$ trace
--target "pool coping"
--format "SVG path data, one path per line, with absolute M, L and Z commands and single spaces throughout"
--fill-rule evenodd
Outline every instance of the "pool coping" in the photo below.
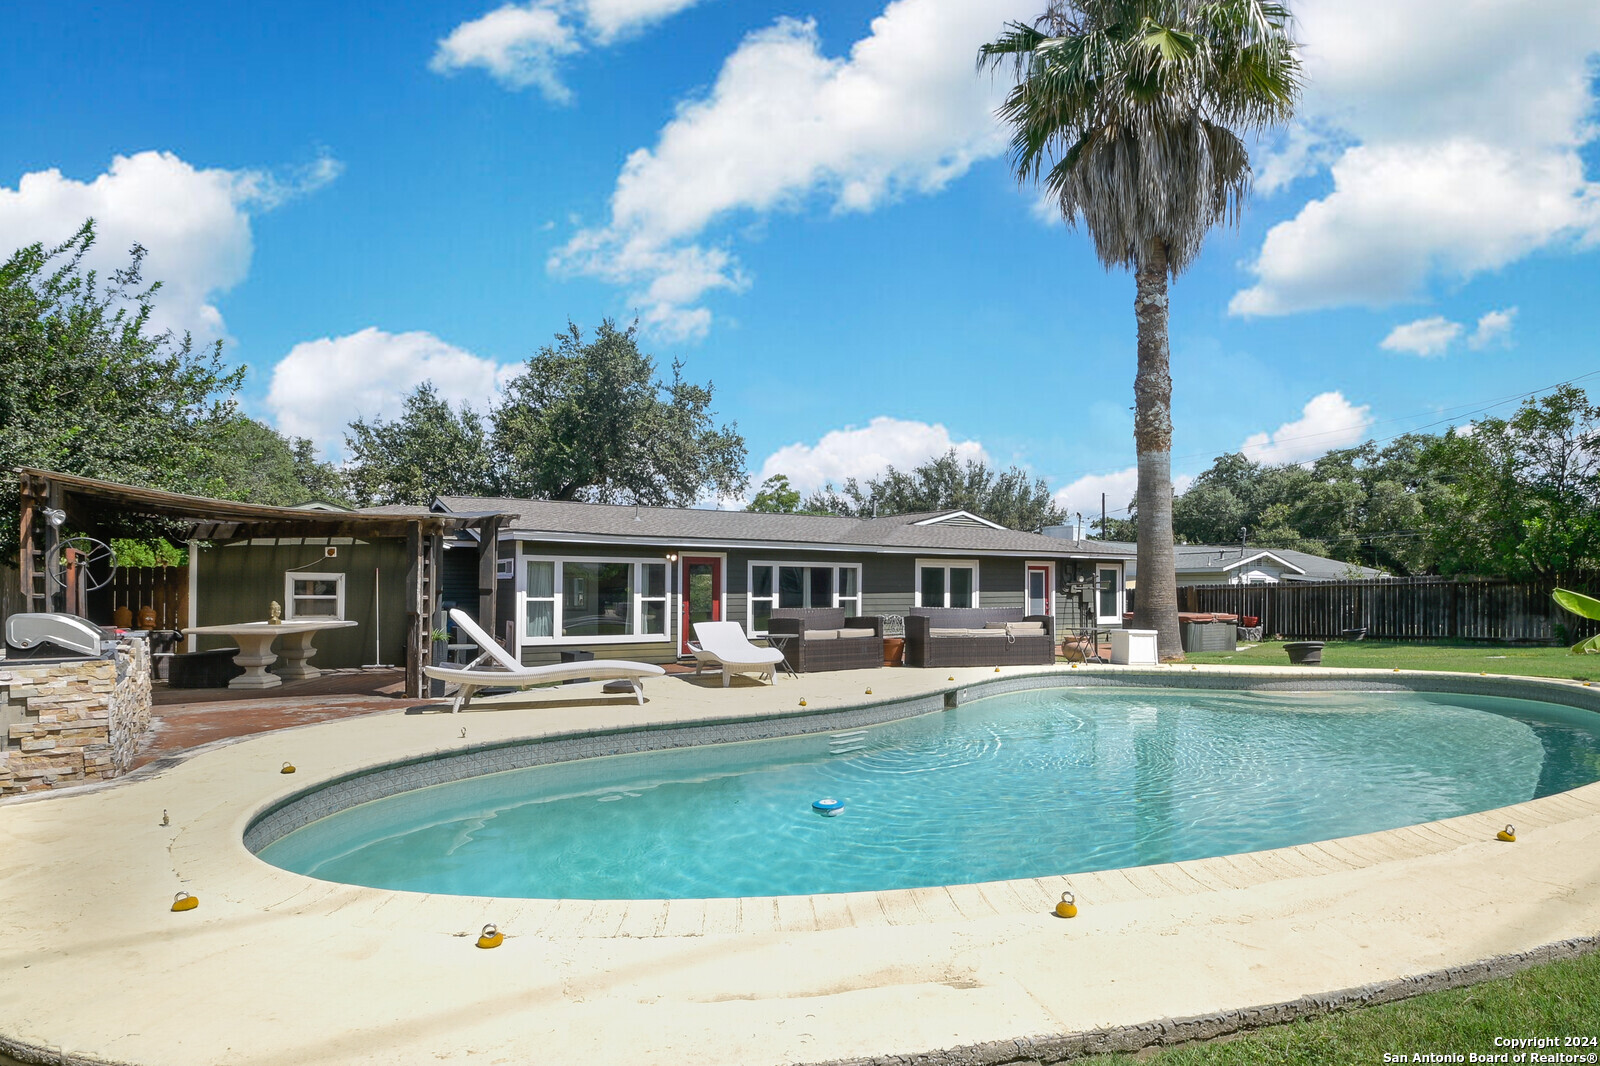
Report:
M 502 900 L 387 892 L 319 882 L 270 867 L 245 851 L 243 837 L 257 817 L 313 785 L 370 774 L 371 766 L 527 743 L 666 736 L 669 729 L 761 728 L 858 712 L 864 680 L 882 691 L 869 707 L 907 705 L 1047 683 L 1246 688 L 1403 688 L 1536 698 L 1600 711 L 1600 690 L 1570 682 L 1464 674 L 1230 667 L 1093 667 L 949 671 L 868 671 L 808 676 L 773 688 L 716 690 L 656 683 L 651 706 L 557 707 L 545 700 L 490 699 L 476 715 L 384 715 L 309 726 L 228 745 L 121 789 L 0 809 L 0 840 L 29 867 L 0 881 L 0 929 L 33 946 L 39 989 L 16 990 L 0 977 L 0 1046 L 54 1048 L 88 1062 L 124 1047 L 148 1062 L 218 1061 L 215 1042 L 142 1020 L 140 1036 L 47 995 L 107 966 L 105 950 L 62 950 L 62 936 L 132 937 L 160 960 L 154 974 L 179 982 L 209 977 L 232 1004 L 261 1000 L 224 967 L 179 951 L 188 936 L 227 941 L 243 965 L 282 966 L 329 934 L 381 956 L 397 951 L 417 965 L 462 972 L 470 991 L 448 996 L 463 1010 L 482 1008 L 484 992 L 469 976 L 535 949 L 561 956 L 570 982 L 604 958 L 658 961 L 717 944 L 727 959 L 697 967 L 709 984 L 725 984 L 724 969 L 771 990 L 753 997 L 734 979 L 713 1008 L 685 991 L 666 996 L 685 1016 L 761 1014 L 788 1025 L 806 1003 L 826 999 L 837 1010 L 902 998 L 911 972 L 920 988 L 936 961 L 907 936 L 957 944 L 992 979 L 938 984 L 949 1003 L 884 1018 L 812 1023 L 829 1037 L 776 1052 L 770 1061 L 862 1061 L 946 1047 L 1018 1046 L 1019 1035 L 1047 1032 L 1046 1042 L 1109 1029 L 1079 1022 L 1100 1019 L 1137 1032 L 1176 1013 L 1145 991 L 1108 999 L 1100 988 L 1088 1013 L 1060 1008 L 1038 992 L 1063 980 L 1054 959 L 1029 950 L 1031 937 L 1116 969 L 1212 941 L 1217 918 L 1245 940 L 1256 926 L 1296 941 L 1295 913 L 1390 890 L 1414 875 L 1444 879 L 1475 898 L 1492 890 L 1518 902 L 1518 921 L 1462 950 L 1448 932 L 1459 924 L 1405 905 L 1406 952 L 1363 944 L 1380 985 L 1585 941 L 1600 930 L 1600 879 L 1593 870 L 1563 873 L 1563 855 L 1600 839 L 1600 784 L 1482 814 L 1286 849 L 1095 873 L 871 893 L 697 901 Z M 1213 1011 L 1182 1012 L 1198 1019 L 1372 986 L 1365 968 L 1327 958 L 1289 997 L 1266 994 L 1281 984 L 1236 972 Z M 410 992 L 354 961 L 322 980 L 331 1001 L 359 1000 L 362 1017 L 387 1018 L 391 1004 L 351 992 L 349 982 L 373 981 L 397 1002 Z M 662 1062 L 660 1031 L 688 1024 L 612 997 L 606 1000 L 619 1016 L 648 1015 L 657 1023 L 649 1049 L 587 1036 L 595 1052 Z M 708 1031 L 684 1034 L 665 1045 L 710 1061 L 751 1061 L 751 1047 Z M 829 946 L 812 971 L 840 971 L 842 991 L 785 992 L 784 983 L 810 988 L 804 968 L 780 980 L 773 959 L 814 953 Z M 487 919 L 511 934 L 503 950 L 463 956 L 448 950 Z M 48 900 L 93 871 L 115 873 L 67 918 Z M 151 900 L 182 889 L 202 897 L 187 932 Z M 482 1042 L 481 1024 L 445 1025 L 432 1048 Z M 1071 923 L 1049 916 L 1049 908 L 1068 885 L 1084 909 Z M 308 1037 L 281 1028 L 261 1035 L 287 1056 Z M 1029 976 L 1014 996 L 1002 996 L 1001 960 Z M 1494 843 L 1492 832 L 1507 820 L 1524 829 L 1517 845 Z M 1185 986 L 1170 1004 L 1208 1003 L 1214 992 Z M 403 1061 L 342 1048 L 325 1061 Z M 1272 920 L 1237 922 L 1238 901 L 1265 908 Z M 52 848 L 87 817 L 93 840 Z M 588 998 L 564 994 L 555 1009 L 584 1017 Z M 227 934 L 259 923 L 273 927 L 270 938 Z M 1096 933 L 1136 946 L 1108 956 Z M 767 962 L 752 974 L 733 964 L 753 953 Z M 283 759 L 295 760 L 305 777 L 277 774 Z M 157 805 L 174 813 L 170 826 L 157 826 Z M 192 1044 L 205 1050 L 195 1058 L 173 1053 Z M 797 691 L 812 695 L 803 713 L 795 705 Z M 860 982 L 887 967 L 899 976 Z

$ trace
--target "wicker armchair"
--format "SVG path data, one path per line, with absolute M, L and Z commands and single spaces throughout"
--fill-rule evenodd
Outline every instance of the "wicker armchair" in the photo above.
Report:
M 1055 620 L 1051 616 L 1025 615 L 1021 608 L 912 608 L 906 618 L 906 663 L 914 667 L 999 666 L 1008 665 L 1050 665 L 1055 663 Z M 991 624 L 1037 622 L 1043 626 L 1036 632 L 1009 633 L 1002 627 L 990 628 Z
M 777 641 L 790 668 L 799 673 L 819 671 L 881 667 L 883 663 L 882 619 L 876 616 L 846 618 L 843 608 L 780 609 L 773 610 L 767 632 L 773 636 L 790 638 Z

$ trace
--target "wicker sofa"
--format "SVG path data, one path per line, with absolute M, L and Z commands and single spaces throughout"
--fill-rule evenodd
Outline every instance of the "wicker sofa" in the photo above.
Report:
M 1049 665 L 1055 662 L 1055 619 L 1049 616 L 1025 615 L 1022 608 L 912 608 L 906 618 L 906 661 L 908 666 L 931 667 L 1026 665 Z
M 789 635 L 791 639 L 774 641 L 781 649 L 790 668 L 799 673 L 819 671 L 881 667 L 883 663 L 882 619 L 876 616 L 846 618 L 843 608 L 781 608 L 773 610 L 767 632 L 775 636 Z

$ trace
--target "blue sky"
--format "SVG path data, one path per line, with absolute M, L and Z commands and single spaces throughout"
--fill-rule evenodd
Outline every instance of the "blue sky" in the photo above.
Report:
M 1038 5 L 1010 0 L 539 0 L 411 5 L 241 5 L 10 5 L 0 19 L 0 250 L 67 237 L 86 214 L 98 217 L 107 269 L 137 240 L 150 249 L 148 274 L 166 281 L 161 323 L 225 341 L 227 357 L 250 368 L 243 400 L 249 412 L 338 453 L 349 418 L 390 416 L 419 380 L 482 407 L 508 372 L 566 325 L 639 318 L 647 352 L 717 386 L 717 409 L 746 435 L 753 478 L 784 471 L 802 488 L 913 463 L 948 448 L 1043 475 L 1072 510 L 1122 509 L 1132 494 L 1133 280 L 1101 269 L 1089 245 L 1010 178 L 993 109 L 1005 83 L 972 72 L 977 46 Z M 1299 120 L 1253 152 L 1258 184 L 1239 228 L 1213 232 L 1199 261 L 1171 290 L 1176 474 L 1194 475 L 1227 450 L 1298 462 L 1332 447 L 1507 411 L 1519 394 L 1597 372 L 1591 312 L 1600 262 L 1600 162 L 1594 124 L 1600 10 L 1587 0 L 1474 3 L 1307 0 L 1294 6 L 1310 82 Z

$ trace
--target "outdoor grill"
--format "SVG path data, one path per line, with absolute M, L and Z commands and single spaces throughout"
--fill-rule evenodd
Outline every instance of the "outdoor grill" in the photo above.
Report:
M 9 657 L 19 659 L 108 658 L 116 645 L 103 628 L 75 615 L 56 613 L 22 613 L 7 617 L 5 624 L 5 636 Z

